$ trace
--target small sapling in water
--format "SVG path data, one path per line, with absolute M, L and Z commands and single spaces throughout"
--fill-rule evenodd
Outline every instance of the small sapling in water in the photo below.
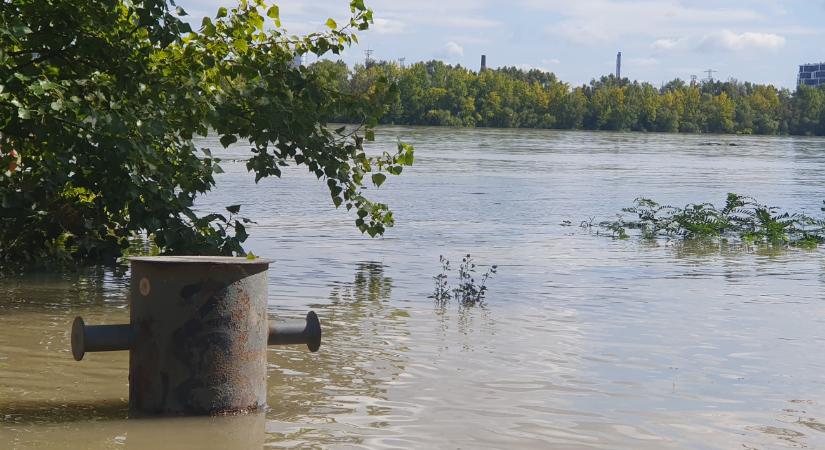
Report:
M 436 285 L 432 297 L 438 305 L 445 305 L 452 298 L 456 299 L 461 306 L 469 306 L 482 305 L 487 291 L 486 282 L 497 273 L 497 265 L 493 265 L 485 272 L 478 277 L 477 267 L 471 254 L 466 254 L 459 265 L 458 274 L 458 286 L 454 288 L 449 288 L 447 272 L 451 270 L 449 260 L 440 255 L 439 260 L 442 267 L 441 273 L 433 277 Z

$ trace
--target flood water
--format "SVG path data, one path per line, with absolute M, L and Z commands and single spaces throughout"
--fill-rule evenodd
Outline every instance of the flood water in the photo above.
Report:
M 216 418 L 127 419 L 128 356 L 125 352 L 88 354 L 81 363 L 72 360 L 68 335 L 72 318 L 81 314 L 89 324 L 128 322 L 128 268 L 99 268 L 68 275 L 36 275 L 0 280 L 0 449 L 67 448 L 365 448 L 543 448 L 724 449 L 825 448 L 825 263 L 822 250 L 737 251 L 702 245 L 616 240 L 559 224 L 565 220 L 608 219 L 639 195 L 679 206 L 691 201 L 723 202 L 727 191 L 752 195 L 762 202 L 817 215 L 825 197 L 825 139 L 386 127 L 379 130 L 372 150 L 393 149 L 397 137 L 416 146 L 416 165 L 370 194 L 391 204 L 398 224 L 379 240 L 362 236 L 352 224 L 354 216 L 332 207 L 324 183 L 298 169 L 255 185 L 241 160 L 247 155 L 242 145 L 228 149 L 216 190 L 200 202 L 204 212 L 240 202 L 243 214 L 256 221 L 246 248 L 275 261 L 269 269 L 269 311 L 273 319 L 300 319 L 309 308 L 318 312 L 325 330 L 321 351 L 313 355 L 298 346 L 269 349 L 268 411 L 258 415 Z M 498 265 L 498 274 L 490 280 L 486 307 L 435 306 L 430 298 L 442 254 L 455 265 L 469 252 L 480 266 Z M 216 141 L 202 141 L 217 151 Z

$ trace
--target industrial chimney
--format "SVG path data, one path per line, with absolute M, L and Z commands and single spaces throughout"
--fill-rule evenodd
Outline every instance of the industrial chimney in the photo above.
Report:
M 487 68 L 486 63 L 486 55 L 481 55 L 481 59 L 480 72 L 482 72 L 486 71 Z
M 616 71 L 615 75 L 617 80 L 621 80 L 621 61 L 622 53 L 618 52 L 616 60 Z

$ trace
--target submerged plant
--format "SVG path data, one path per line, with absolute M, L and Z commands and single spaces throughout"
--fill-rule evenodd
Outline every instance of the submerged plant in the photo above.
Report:
M 697 203 L 689 204 L 682 208 L 660 204 L 648 198 L 637 198 L 632 206 L 621 210 L 634 216 L 627 219 L 619 213 L 616 220 L 603 222 L 599 224 L 602 229 L 608 231 L 615 237 L 622 239 L 628 237 L 627 229 L 638 230 L 642 238 L 653 239 L 661 237 L 678 237 L 684 239 L 703 239 L 738 240 L 747 244 L 758 244 L 792 246 L 811 248 L 825 242 L 825 220 L 814 218 L 803 213 L 792 213 L 782 212 L 777 208 L 758 203 L 754 198 L 733 193 L 728 193 L 724 207 L 719 208 L 710 203 Z
M 470 253 L 465 255 L 459 265 L 458 274 L 458 286 L 450 289 L 448 282 L 447 272 L 451 270 L 449 260 L 440 255 L 439 260 L 442 267 L 441 273 L 433 277 L 435 284 L 434 293 L 431 297 L 440 305 L 446 305 L 451 298 L 455 298 L 462 306 L 471 306 L 483 304 L 487 289 L 486 282 L 497 273 L 497 266 L 493 265 L 477 279 L 476 265 Z
M 448 278 L 447 273 L 450 269 L 450 262 L 440 254 L 439 261 L 442 267 L 441 273 L 433 277 L 435 284 L 434 294 L 430 298 L 435 298 L 436 302 L 445 303 L 450 299 L 451 295 L 447 280 Z

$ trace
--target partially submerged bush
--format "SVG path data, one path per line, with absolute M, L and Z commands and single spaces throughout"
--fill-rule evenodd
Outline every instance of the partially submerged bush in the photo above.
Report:
M 466 254 L 459 266 L 458 275 L 458 287 L 451 289 L 449 288 L 447 272 L 451 270 L 449 260 L 440 255 L 439 260 L 442 267 L 441 273 L 433 277 L 435 281 L 435 290 L 431 297 L 440 305 L 446 305 L 452 297 L 460 302 L 460 306 L 471 306 L 483 304 L 487 289 L 486 284 L 487 280 L 493 275 L 497 273 L 497 266 L 493 265 L 485 272 L 481 276 L 478 282 L 475 281 L 476 265 L 471 255 Z
M 825 242 L 825 220 L 812 217 L 802 213 L 792 213 L 783 212 L 778 208 L 761 204 L 751 197 L 729 193 L 724 206 L 719 208 L 710 203 L 701 203 L 689 204 L 682 208 L 660 204 L 648 198 L 636 198 L 633 206 L 621 210 L 636 217 L 626 218 L 620 213 L 615 221 L 604 221 L 598 225 L 616 238 L 624 239 L 629 237 L 627 230 L 639 230 L 642 237 L 650 239 L 661 237 L 679 237 L 685 239 L 727 239 L 739 240 L 744 243 L 805 247 L 810 248 Z M 592 222 L 582 222 L 582 227 L 590 228 Z

